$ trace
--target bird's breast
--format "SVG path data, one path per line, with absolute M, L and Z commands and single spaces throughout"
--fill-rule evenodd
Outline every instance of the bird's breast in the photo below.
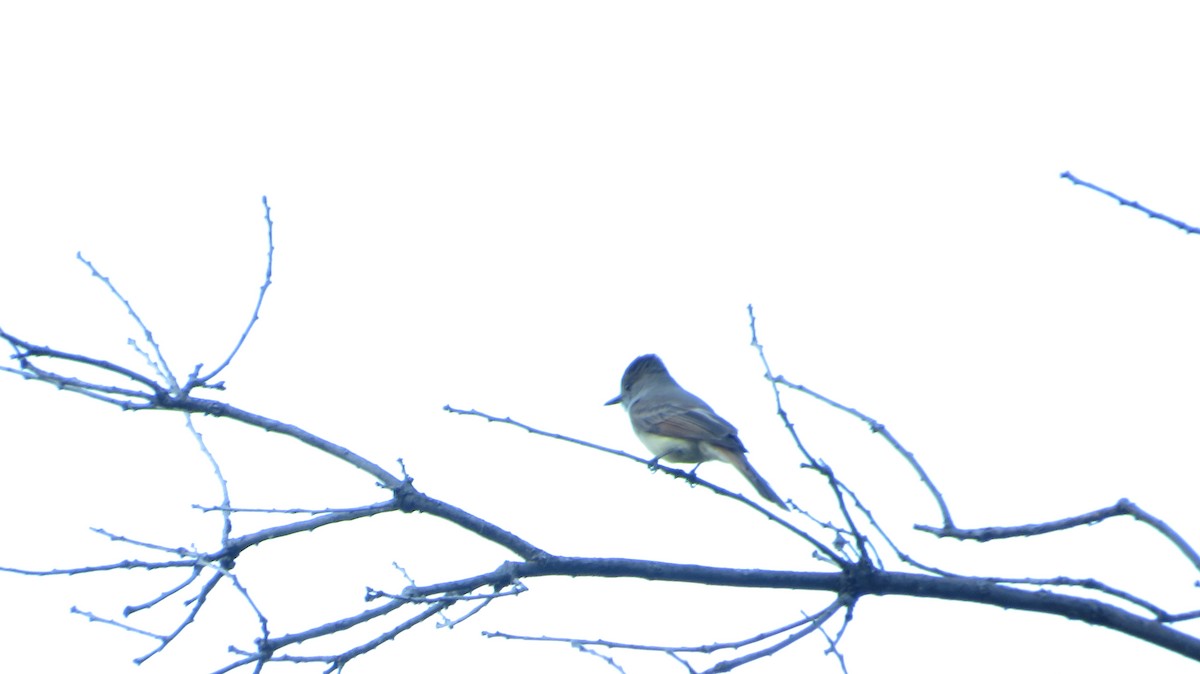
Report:
M 697 441 L 660 435 L 634 429 L 636 434 L 641 442 L 657 457 L 666 462 L 677 463 L 697 463 L 710 459 L 701 450 Z

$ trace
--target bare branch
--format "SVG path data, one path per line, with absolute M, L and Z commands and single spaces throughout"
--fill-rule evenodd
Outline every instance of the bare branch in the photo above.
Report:
M 77 259 L 89 268 L 93 276 L 101 280 L 104 284 L 125 307 L 130 316 L 134 319 L 141 330 L 147 342 L 154 351 L 155 357 L 149 360 L 156 371 L 172 392 L 179 392 L 179 385 L 160 348 L 149 329 L 127 299 L 118 291 L 110 279 L 100 273 L 93 263 L 83 257 L 82 252 L 77 252 Z M 131 344 L 136 347 L 136 343 L 131 339 Z
M 1114 517 L 1127 515 L 1152 527 L 1174 544 L 1193 566 L 1200 570 L 1200 555 L 1172 528 L 1161 520 L 1151 515 L 1127 499 L 1122 498 L 1114 505 L 1084 514 L 1048 522 L 1004 527 L 989 527 L 969 529 L 962 529 L 955 527 L 938 528 L 925 525 L 914 525 L 914 529 L 943 537 L 984 542 L 995 539 L 1034 536 L 1096 523 Z
M 597 657 L 604 661 L 621 674 L 625 674 L 625 670 L 611 657 L 607 656 L 587 647 L 582 642 L 573 642 L 572 646 L 581 652 Z
M 110 362 L 29 343 L 14 336 L 0 329 L 0 337 L 11 344 L 17 353 L 12 357 L 19 361 L 23 368 L 32 369 L 27 360 L 34 357 L 42 357 L 84 364 L 128 378 L 145 386 L 153 396 L 165 395 L 166 391 L 155 381 L 128 369 Z M 53 375 L 65 381 L 79 382 L 70 378 L 57 375 Z M 146 396 L 144 392 L 130 392 L 131 395 Z M 31 370 L 40 376 L 41 370 Z M 106 388 L 92 385 L 99 390 Z M 8 370 L 19 374 L 24 373 Z M 78 385 L 84 385 L 80 381 Z
M 123 612 L 124 617 L 128 617 L 134 613 L 154 607 L 186 588 L 199 577 L 204 567 L 193 564 L 190 575 L 174 587 L 166 590 L 153 599 L 140 605 L 134 605 L 126 606 Z
M 703 487 L 718 494 L 738 501 L 758 511 L 769 519 L 810 543 L 824 556 L 834 563 L 845 568 L 851 565 L 843 557 L 811 535 L 740 494 L 730 491 L 696 476 L 692 473 L 664 466 L 652 460 L 648 460 L 623 452 L 561 434 L 544 431 L 514 420 L 510 417 L 501 418 L 474 410 L 461 410 L 447 405 L 442 408 L 450 413 L 468 416 L 476 416 L 494 422 L 514 426 L 535 435 L 552 438 L 594 449 L 640 463 L 655 470 Z
M 953 528 L 953 521 L 946 503 L 942 494 L 932 481 L 913 453 L 906 449 L 886 428 L 883 424 L 856 409 L 841 404 L 802 385 L 790 382 L 782 375 L 771 377 L 772 381 L 817 399 L 866 423 L 871 432 L 879 434 L 907 461 L 934 498 L 941 513 L 945 526 Z
M 780 418 L 796 446 L 808 461 L 808 466 L 822 474 L 829 485 L 836 502 L 857 549 L 860 563 L 867 563 L 870 557 L 869 547 L 866 537 L 861 534 L 854 519 L 846 506 L 841 489 L 841 483 L 835 476 L 832 467 L 816 458 L 806 449 L 782 404 L 782 399 L 777 385 L 773 381 L 772 388 L 776 404 L 776 413 Z M 767 380 L 773 380 L 769 363 L 765 355 L 765 350 L 758 338 L 756 319 L 752 305 L 747 305 L 750 320 L 751 344 L 757 351 L 763 364 Z
M 165 649 L 188 625 L 192 624 L 212 590 L 216 587 L 222 577 L 222 573 L 214 573 L 210 579 L 203 585 L 197 595 L 189 601 L 191 608 L 184 618 L 172 633 L 161 636 L 159 645 L 144 655 L 134 659 L 134 664 L 142 664 L 158 653 Z
M 940 491 L 936 488 L 931 479 L 912 453 L 902 446 L 883 424 L 853 408 L 841 404 L 802 385 L 791 382 L 781 375 L 774 375 L 767 361 L 764 348 L 759 341 L 756 328 L 756 319 L 752 305 L 748 305 L 752 338 L 751 345 L 756 348 L 766 369 L 765 377 L 774 384 L 782 385 L 815 398 L 866 423 L 872 432 L 879 434 L 896 450 L 903 456 L 926 486 L 937 503 L 946 527 L 953 527 L 950 512 Z M 811 464 L 819 464 L 801 445 L 793 426 L 787 418 L 778 389 L 773 387 L 775 395 L 778 413 L 783 417 L 785 424 Z
M 232 531 L 232 520 L 230 510 L 230 499 L 228 485 L 218 462 L 207 446 L 201 433 L 195 428 L 191 414 L 184 413 L 186 427 L 195 440 L 199 449 L 210 465 L 212 469 L 222 496 L 222 506 L 221 513 L 223 524 L 221 538 L 223 546 L 227 544 Z
M 170 568 L 190 568 L 195 566 L 195 562 L 190 560 L 181 560 L 157 562 L 152 562 L 140 560 L 125 560 L 117 563 L 60 569 L 48 569 L 42 570 L 14 567 L 0 566 L 0 572 L 4 572 L 30 576 L 47 576 L 74 575 L 103 572 L 124 569 L 137 569 L 150 570 Z
M 721 662 L 706 670 L 705 674 L 731 671 L 736 668 L 743 665 L 771 655 L 779 651 L 820 628 L 825 621 L 832 617 L 833 613 L 831 610 L 828 614 L 824 613 L 818 615 L 817 619 L 778 642 L 769 646 L 737 658 Z
M 482 636 L 512 640 L 562 642 L 605 647 L 615 649 L 643 651 L 658 651 L 676 653 L 713 653 L 723 650 L 734 650 L 758 643 L 788 631 L 816 622 L 823 622 L 844 605 L 840 598 L 815 615 L 809 616 L 774 629 L 736 641 L 707 644 L 695 646 L 670 646 L 620 642 L 602 639 L 585 639 L 570 637 L 560 637 L 519 635 L 502 632 L 482 632 Z
M 76 607 L 71 607 L 70 612 L 84 617 L 91 622 L 97 622 L 117 627 L 123 630 L 158 640 L 164 639 L 164 636 L 136 628 L 120 622 L 98 616 L 87 611 L 82 610 Z
M 254 427 L 295 438 L 303 443 L 325 452 L 359 469 L 375 478 L 385 488 L 395 490 L 401 488 L 405 482 L 385 469 L 343 447 L 295 426 L 249 412 L 219 401 L 189 396 L 181 399 L 175 398 L 160 399 L 143 406 L 135 406 L 131 409 L 144 409 L 186 411 L 216 417 L 223 417 L 233 419 Z
M 1152 219 L 1159 219 L 1180 229 L 1189 234 L 1200 233 L 1200 229 L 1194 228 L 1179 220 L 1147 208 L 1137 202 L 1126 199 L 1110 191 L 1088 182 L 1078 179 L 1068 171 L 1064 171 L 1059 176 L 1075 184 L 1095 191 L 1115 199 L 1119 205 L 1130 207 L 1143 213 Z
M 226 368 L 240 350 L 252 329 L 260 317 L 259 313 L 262 307 L 266 293 L 272 281 L 274 248 L 273 233 L 274 224 L 271 215 L 271 210 L 266 196 L 263 196 L 264 218 L 267 225 L 267 260 L 264 283 L 259 289 L 257 300 L 250 319 L 233 348 L 223 362 L 206 375 L 199 376 L 199 364 L 185 387 L 186 391 L 198 386 L 206 386 L 210 380 Z

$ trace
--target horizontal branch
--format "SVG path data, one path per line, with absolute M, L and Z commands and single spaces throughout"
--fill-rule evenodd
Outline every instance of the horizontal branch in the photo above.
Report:
M 409 588 L 405 594 L 418 595 L 466 592 L 485 585 L 503 586 L 518 578 L 551 576 L 625 578 L 693 583 L 729 587 L 833 591 L 849 599 L 872 595 L 896 595 L 960 601 L 1059 616 L 1115 630 L 1200 662 L 1200 639 L 1163 624 L 1097 600 L 1055 593 L 1044 589 L 1033 591 L 1014 588 L 982 579 L 965 577 L 942 577 L 910 573 L 877 571 L 866 568 L 845 573 L 739 569 L 616 558 L 548 557 L 534 561 L 506 563 L 491 573 L 437 585 Z

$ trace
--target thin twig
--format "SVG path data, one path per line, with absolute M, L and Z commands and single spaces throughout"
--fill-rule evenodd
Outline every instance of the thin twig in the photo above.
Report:
M 223 522 L 221 535 L 222 547 L 227 547 L 232 530 L 232 523 L 229 490 L 228 485 L 219 464 L 193 423 L 192 414 L 185 412 L 184 415 L 186 427 L 196 441 L 198 448 L 209 463 L 219 487 L 222 497 L 222 506 L 220 510 Z
M 812 390 L 802 385 L 791 382 L 781 375 L 770 378 L 774 382 L 810 396 L 834 408 L 851 415 L 867 424 L 871 432 L 876 433 L 885 439 L 910 465 L 936 501 L 946 527 L 953 528 L 953 521 L 944 498 L 913 453 L 906 449 L 886 428 L 883 424 L 856 409 L 842 404 Z
M 1093 524 L 1114 517 L 1127 515 L 1152 527 L 1170 541 L 1188 560 L 1193 566 L 1200 570 L 1200 556 L 1187 541 L 1165 522 L 1153 516 L 1129 500 L 1122 498 L 1116 504 L 1087 513 L 1049 522 L 999 527 L 988 527 L 969 529 L 932 527 L 925 525 L 914 525 L 914 529 L 943 537 L 984 542 L 996 539 L 1034 536 Z
M 675 646 L 655 645 L 613 641 L 602 639 L 587 639 L 572 637 L 560 637 L 521 635 L 502 632 L 484 631 L 482 635 L 489 638 L 500 638 L 510 640 L 558 642 L 575 643 L 623 650 L 710 654 L 724 650 L 736 650 L 771 638 L 783 633 L 814 622 L 824 620 L 844 604 L 839 598 L 818 613 L 767 631 L 735 641 L 686 646 Z
M 19 338 L 0 329 L 0 337 L 11 344 L 17 352 L 13 357 L 19 361 L 23 367 L 27 366 L 26 359 L 34 357 L 42 357 L 79 363 L 91 366 L 101 370 L 117 374 L 142 384 L 155 394 L 164 395 L 166 392 L 159 383 L 136 372 L 110 362 L 43 346 L 35 345 Z
M 127 311 L 140 328 L 147 342 L 154 351 L 155 357 L 151 362 L 161 378 L 168 384 L 168 388 L 174 393 L 179 393 L 180 387 L 159 346 L 149 329 L 127 299 L 119 292 L 111 280 L 100 273 L 93 263 L 83 257 L 82 252 L 77 252 L 77 259 L 88 267 L 93 275 L 101 280 L 104 284 L 125 307 Z
M 846 506 L 840 487 L 840 481 L 835 477 L 833 469 L 827 464 L 816 459 L 805 447 L 796 429 L 782 403 L 782 398 L 765 354 L 765 350 L 758 338 L 756 318 L 752 305 L 747 305 L 749 315 L 751 338 L 751 346 L 756 349 L 763 364 L 767 379 L 772 382 L 772 387 L 776 403 L 776 413 L 782 421 L 793 442 L 806 458 L 809 465 L 823 475 L 830 486 L 839 509 L 853 539 L 859 554 L 859 563 L 865 563 L 869 561 L 868 543 L 866 537 L 858 530 L 856 522 Z
M 657 471 L 702 486 L 722 496 L 736 500 L 756 510 L 777 524 L 808 542 L 833 561 L 844 568 L 850 565 L 845 559 L 811 535 L 740 494 L 730 491 L 696 476 L 690 472 L 675 469 L 624 452 L 556 433 L 541 430 L 508 417 L 498 417 L 475 410 L 464 410 L 445 405 L 442 409 L 453 414 L 479 417 L 491 422 L 514 426 L 532 434 L 555 439 L 594 449 L 653 467 Z
M 273 230 L 274 225 L 267 197 L 263 196 L 264 217 L 267 225 L 267 260 L 264 283 L 259 289 L 257 300 L 250 319 L 233 348 L 224 360 L 208 374 L 201 376 L 193 375 L 186 387 L 187 391 L 196 386 L 204 386 L 214 377 L 226 368 L 232 361 L 246 340 L 253 327 L 260 318 L 260 312 L 268 289 L 272 282 L 273 260 L 274 253 Z
M 1200 233 L 1200 229 L 1192 227 L 1181 221 L 1161 213 L 1146 208 L 1136 201 L 1126 199 L 1115 193 L 1088 182 L 1079 179 L 1068 171 L 1064 171 L 1059 176 L 1075 184 L 1095 191 L 1115 199 L 1119 205 L 1129 207 L 1146 214 L 1149 218 L 1161 220 L 1176 227 L 1189 234 Z

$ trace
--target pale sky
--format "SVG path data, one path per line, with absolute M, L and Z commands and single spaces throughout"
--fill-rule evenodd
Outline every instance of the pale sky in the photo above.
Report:
M 828 571 L 800 544 L 740 505 L 616 458 L 440 410 L 451 403 L 643 455 L 621 409 L 603 407 L 632 357 L 657 352 L 677 378 L 739 427 L 753 462 L 782 495 L 821 513 L 829 495 L 801 471 L 749 338 L 748 303 L 775 371 L 881 420 L 924 463 L 963 527 L 1022 524 L 1080 514 L 1129 497 L 1197 543 L 1195 411 L 1200 405 L 1195 287 L 1200 240 L 1057 177 L 1064 170 L 1200 227 L 1197 11 L 1191 3 L 948 3 L 478 2 L 333 4 L 266 2 L 169 6 L 158 3 L 39 3 L 7 6 L 0 21 L 0 223 L 0 327 L 33 342 L 141 366 L 126 340 L 140 334 L 118 304 L 74 257 L 81 251 L 133 301 L 179 374 L 222 360 L 248 320 L 265 264 L 264 194 L 275 221 L 275 275 L 256 329 L 226 376 L 226 401 L 317 433 L 387 467 L 401 457 L 422 491 L 492 520 L 556 554 L 618 556 L 726 566 Z M 171 546 L 212 546 L 220 521 L 190 508 L 218 501 L 217 485 L 178 416 L 122 412 L 84 398 L 1 376 L 0 565 L 49 568 L 109 563 L 143 554 L 90 533 L 89 526 Z M 480 630 L 687 645 L 742 639 L 822 608 L 827 596 L 627 582 L 532 580 L 530 593 L 494 604 L 452 630 L 422 627 L 346 668 L 361 673 L 431 670 L 617 671 L 564 645 L 487 641 Z M 1197 573 L 1166 541 L 1129 522 L 1112 522 L 1043 539 L 972 544 L 933 540 L 911 525 L 936 523 L 935 507 L 899 457 L 857 421 L 792 394 L 784 400 L 803 440 L 864 498 L 904 548 L 927 563 L 974 575 L 1094 577 L 1179 612 L 1200 607 Z M 1193 671 L 1195 663 L 1119 634 L 1053 617 L 887 596 L 863 599 L 841 648 L 850 672 Z M 234 597 L 220 593 L 180 641 L 139 668 L 130 663 L 155 643 L 69 613 L 71 606 L 110 617 L 160 594 L 167 582 L 144 572 L 50 579 L 0 576 L 0 627 L 12 671 L 201 672 L 219 668 L 257 633 Z M 422 585 L 487 572 L 509 557 L 438 520 L 396 515 L 247 551 L 236 568 L 281 634 L 361 611 L 364 586 L 399 591 L 406 583 L 393 562 Z M 351 507 L 387 497 L 360 474 L 300 444 L 220 420 L 197 421 L 226 473 L 236 506 Z M 814 639 L 738 672 L 840 672 Z M 627 673 L 685 671 L 662 654 L 614 654 Z M 749 491 L 728 466 L 702 466 L 700 475 L 736 491 Z M 178 614 L 148 617 L 145 629 L 171 629 Z M 245 517 L 235 534 L 282 520 Z

